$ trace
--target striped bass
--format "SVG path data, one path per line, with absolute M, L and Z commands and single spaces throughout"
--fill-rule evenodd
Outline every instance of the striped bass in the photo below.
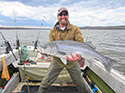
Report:
M 61 40 L 57 41 L 50 42 L 46 44 L 40 46 L 40 48 L 41 52 L 52 56 L 59 57 L 66 66 L 67 62 L 66 57 L 67 56 L 71 57 L 70 53 L 73 53 L 71 54 L 76 55 L 76 53 L 80 54 L 80 56 L 86 60 L 91 64 L 95 61 L 93 60 L 97 60 L 101 62 L 104 66 L 107 71 L 110 72 L 113 65 L 117 63 L 116 61 L 104 56 L 97 51 L 96 51 L 94 47 L 87 43 L 83 42 L 79 42 L 70 40 L 66 40 L 62 41 L 63 40 L 59 41 Z

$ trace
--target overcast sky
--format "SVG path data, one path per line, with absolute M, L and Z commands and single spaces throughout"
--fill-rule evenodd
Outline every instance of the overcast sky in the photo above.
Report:
M 67 8 L 69 12 L 69 19 L 70 23 L 71 23 L 78 26 L 91 26 L 89 25 L 96 26 L 108 26 L 121 25 L 125 25 L 125 0 L 0 0 L 0 26 L 15 26 L 15 24 L 18 26 L 40 26 L 43 21 L 43 26 L 48 27 L 53 27 L 54 25 L 57 21 L 57 10 L 62 6 Z M 14 19 L 16 20 L 15 22 Z M 15 18 L 13 17 L 15 16 Z

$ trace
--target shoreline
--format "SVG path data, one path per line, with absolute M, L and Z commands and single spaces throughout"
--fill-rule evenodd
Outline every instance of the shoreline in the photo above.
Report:
M 85 29 L 86 31 L 86 29 L 91 30 L 125 30 L 125 26 L 90 26 L 92 27 L 88 26 L 83 26 L 85 27 L 78 27 L 83 30 Z M 0 30 L 49 30 L 52 28 L 50 27 L 15 27 L 17 28 L 13 27 L 7 26 L 9 27 L 6 26 L 4 27 L 0 27 Z
M 44 28 L 34 27 L 36 28 L 30 27 L 15 27 L 17 28 L 13 27 L 0 27 L 0 30 L 50 30 L 52 28 L 47 27 L 49 28 Z
M 125 30 L 125 26 L 95 26 L 89 27 L 91 26 L 87 26 L 83 27 L 78 27 L 81 29 L 87 29 L 90 30 L 88 29 L 93 30 Z

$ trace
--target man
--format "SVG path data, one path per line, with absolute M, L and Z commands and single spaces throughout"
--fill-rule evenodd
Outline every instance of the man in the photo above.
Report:
M 67 56 L 67 65 L 64 65 L 62 61 L 59 59 L 61 58 L 53 57 L 53 61 L 52 61 L 50 66 L 49 67 L 47 75 L 45 76 L 39 88 L 38 93 L 47 93 L 47 90 L 50 85 L 55 81 L 63 68 L 65 67 L 68 71 L 71 77 L 79 92 L 80 93 L 88 93 L 85 90 L 84 82 L 81 76 L 81 72 L 80 67 L 78 63 L 78 62 L 81 58 L 82 57 L 78 54 L 77 53 L 75 57 L 72 53 L 70 53 L 72 57 L 73 58 L 71 58 Z M 49 42 L 59 40 L 72 40 L 82 42 L 84 41 L 82 35 L 82 34 L 79 28 L 78 27 L 71 24 L 70 23 L 68 20 L 69 16 L 68 10 L 64 7 L 61 7 L 58 11 L 57 15 L 58 21 L 55 25 L 50 31 L 49 36 Z

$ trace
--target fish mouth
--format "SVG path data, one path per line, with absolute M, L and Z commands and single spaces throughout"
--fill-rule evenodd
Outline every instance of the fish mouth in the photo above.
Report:
M 40 52 L 43 53 L 44 53 L 44 49 L 42 48 L 40 48 Z
M 44 49 L 42 47 L 42 51 L 44 54 Z

